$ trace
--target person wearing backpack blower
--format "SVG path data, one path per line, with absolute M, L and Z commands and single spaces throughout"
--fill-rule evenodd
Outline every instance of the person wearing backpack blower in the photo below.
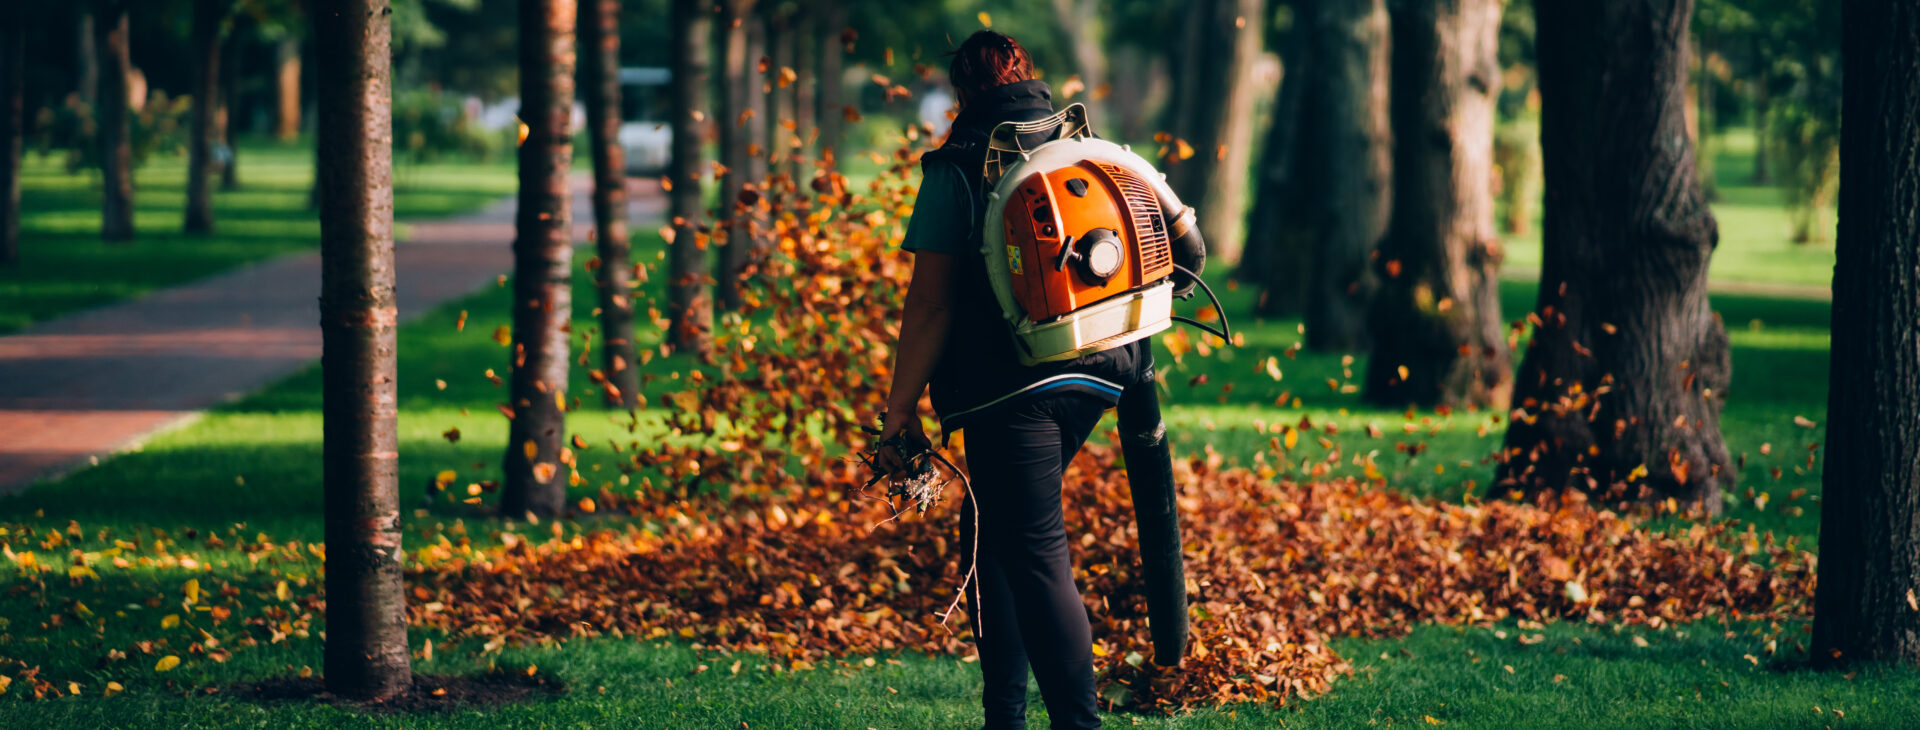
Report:
M 1190 296 L 1204 263 L 1204 245 L 1192 217 L 1147 162 L 1114 144 L 1092 137 L 1079 104 L 1056 114 L 1047 85 L 1034 78 L 1029 54 L 1008 35 L 981 29 L 951 53 L 950 78 L 961 106 L 945 144 L 923 157 L 923 180 L 902 247 L 916 255 L 903 310 L 892 385 L 873 463 L 882 474 L 909 474 L 932 447 L 916 414 L 919 399 L 928 389 L 945 435 L 964 429 L 970 485 L 962 510 L 962 546 L 974 546 L 967 600 L 985 686 L 982 700 L 987 728 L 1024 728 L 1029 668 L 1036 679 L 1055 728 L 1098 727 L 1089 617 L 1073 576 L 1061 501 L 1063 472 L 1108 408 L 1119 407 L 1122 441 L 1137 514 L 1157 664 L 1177 666 L 1186 642 L 1185 592 L 1172 474 L 1147 337 L 1170 325 L 1171 300 Z

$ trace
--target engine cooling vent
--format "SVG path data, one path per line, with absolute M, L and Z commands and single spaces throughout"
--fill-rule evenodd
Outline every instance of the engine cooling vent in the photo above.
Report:
M 1127 208 L 1127 214 L 1140 248 L 1141 269 L 1148 278 L 1155 278 L 1172 269 L 1172 259 L 1170 245 L 1157 196 L 1151 186 L 1128 169 L 1094 160 L 1095 165 L 1113 180 Z

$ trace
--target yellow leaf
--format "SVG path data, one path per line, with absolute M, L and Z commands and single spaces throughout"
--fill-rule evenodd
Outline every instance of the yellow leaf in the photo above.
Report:
M 977 18 L 983 27 L 992 27 L 992 20 L 989 13 L 985 11 L 978 12 Z
M 170 614 L 162 618 L 161 625 L 163 629 L 171 629 L 176 627 L 180 624 L 181 620 L 179 616 L 174 614 Z
M 511 328 L 507 325 L 499 325 L 491 336 L 498 344 L 504 347 L 511 345 Z
M 1275 381 L 1282 381 L 1283 375 L 1277 361 L 1277 357 L 1269 356 L 1266 361 L 1265 367 L 1266 373 Z
M 197 579 L 189 579 L 183 586 L 183 594 L 188 604 L 198 604 L 201 592 Z
M 178 656 L 168 655 L 157 661 L 154 667 L 155 671 L 160 672 L 164 672 L 169 671 L 175 668 L 182 662 Z
M 452 482 L 457 478 L 457 473 L 453 470 L 443 470 L 436 475 L 435 482 L 443 486 Z
M 106 697 L 110 697 L 124 690 L 124 686 L 117 682 L 111 681 L 107 683 L 103 696 Z
M 292 597 L 289 585 L 286 581 L 280 581 L 276 584 L 275 593 L 277 599 L 284 602 L 290 601 Z
M 537 443 L 530 439 L 523 443 L 523 451 L 527 459 L 531 460 L 537 458 L 539 451 Z
M 1290 427 L 1286 429 L 1283 441 L 1284 446 L 1288 449 L 1294 448 L 1298 444 L 1299 432 L 1295 429 Z

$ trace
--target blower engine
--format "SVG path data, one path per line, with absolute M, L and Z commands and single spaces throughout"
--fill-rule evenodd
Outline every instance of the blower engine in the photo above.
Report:
M 1176 320 L 1190 323 L 1231 342 L 1230 334 L 1172 314 L 1176 263 L 1172 243 L 1176 231 L 1193 226 L 1193 212 L 1181 203 L 1151 164 L 1128 148 L 1090 135 L 1083 106 L 1075 104 L 1047 119 L 999 124 L 990 137 L 984 177 L 990 190 L 982 242 L 991 286 L 1016 339 L 1018 356 L 1025 365 L 1071 359 L 1130 343 L 1165 330 Z M 1053 138 L 1025 150 L 1020 140 L 1051 129 Z

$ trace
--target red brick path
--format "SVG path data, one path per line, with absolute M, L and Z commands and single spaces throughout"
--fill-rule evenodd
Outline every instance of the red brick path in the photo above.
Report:
M 319 358 L 322 349 L 318 325 L 319 253 L 308 252 L 260 263 L 136 299 L 47 321 L 16 335 L 0 337 L 0 493 L 15 491 L 128 447 L 158 431 L 189 420 L 203 408 L 240 397 L 292 373 Z M 403 322 L 488 283 L 511 268 L 513 200 L 508 199 L 465 217 L 409 223 L 406 241 L 396 247 L 399 309 Z M 640 231 L 657 224 L 664 205 L 652 181 L 636 181 L 630 213 Z M 584 180 L 575 180 L 576 240 L 586 242 L 591 219 Z

